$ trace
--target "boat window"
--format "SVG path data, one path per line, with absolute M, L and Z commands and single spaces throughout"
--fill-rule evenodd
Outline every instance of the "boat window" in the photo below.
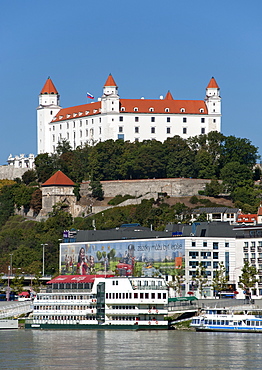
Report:
M 216 325 L 216 320 L 213 320 L 213 325 Z
M 217 325 L 221 325 L 221 324 L 220 320 L 217 320 Z
M 256 326 L 259 326 L 259 321 L 256 321 Z
M 221 325 L 225 325 L 225 321 L 223 320 L 221 320 Z

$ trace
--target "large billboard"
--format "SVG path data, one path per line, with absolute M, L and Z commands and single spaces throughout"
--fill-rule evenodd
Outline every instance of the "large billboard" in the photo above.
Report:
M 60 244 L 60 270 L 61 274 L 71 274 L 84 275 L 104 272 L 122 275 L 140 274 L 147 275 L 156 275 L 159 271 L 163 274 L 174 274 L 176 269 L 183 268 L 185 252 L 185 244 L 184 239 L 172 238 L 168 239 L 157 239 L 130 240 L 108 241 L 109 242 L 64 243 Z

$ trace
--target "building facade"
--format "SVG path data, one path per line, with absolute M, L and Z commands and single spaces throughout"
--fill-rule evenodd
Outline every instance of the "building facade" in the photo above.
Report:
M 122 139 L 130 142 L 156 139 L 162 142 L 171 137 L 178 135 L 185 139 L 189 137 L 221 130 L 221 103 L 220 90 L 216 80 L 212 77 L 206 89 L 206 95 L 204 100 L 175 100 L 170 92 L 159 99 L 121 99 L 118 93 L 118 87 L 110 74 L 103 88 L 103 95 L 97 102 L 66 108 L 61 108 L 59 100 L 59 94 L 52 81 L 49 77 L 39 95 L 39 104 L 37 113 L 38 154 L 45 153 L 54 153 L 58 143 L 64 140 L 68 141 L 73 149 L 86 144 L 93 145 L 101 141 Z

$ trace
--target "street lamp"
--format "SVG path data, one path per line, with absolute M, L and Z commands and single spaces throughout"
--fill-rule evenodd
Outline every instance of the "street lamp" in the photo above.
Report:
M 42 271 L 42 275 L 44 278 L 45 267 L 44 269 L 45 259 L 45 246 L 49 245 L 45 243 L 46 244 L 41 244 L 41 245 L 43 249 L 43 262 Z
M 11 259 L 10 268 L 10 274 L 12 277 L 12 258 L 13 254 L 10 254 Z

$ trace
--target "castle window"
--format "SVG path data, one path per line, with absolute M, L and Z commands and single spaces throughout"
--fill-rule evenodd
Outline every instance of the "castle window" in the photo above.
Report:
M 121 125 L 119 128 L 119 133 L 122 133 L 123 131 L 123 127 Z
M 204 113 L 204 109 L 202 107 L 200 110 L 200 113 Z
M 154 134 L 155 134 L 155 127 L 151 127 L 151 133 Z
M 82 131 L 80 131 L 80 139 L 82 136 Z
M 73 134 L 74 140 L 76 136 L 76 132 L 74 130 Z
M 67 133 L 67 138 L 69 141 L 69 133 Z
M 183 128 L 183 134 L 187 134 L 187 128 Z
M 135 142 L 139 142 L 139 138 L 135 138 Z
M 167 117 L 167 122 L 170 122 L 170 117 Z
M 69 129 L 69 122 L 67 122 L 67 129 Z
M 213 112 L 215 112 L 215 109 L 213 109 Z
M 139 122 L 139 117 L 135 117 L 135 122 Z
M 139 127 L 135 127 L 135 133 L 139 133 Z
M 91 123 L 92 121 L 92 125 L 94 123 L 94 119 L 92 119 Z
M 60 131 L 62 129 L 62 125 L 60 123 Z
M 165 108 L 165 112 L 169 112 L 169 108 Z
M 121 107 L 121 111 L 125 111 L 125 107 Z
M 53 142 L 55 142 L 55 135 L 53 135 Z
M 213 123 L 216 123 L 216 119 L 213 119 Z
M 201 128 L 201 134 L 205 134 L 205 128 Z
M 138 111 L 138 108 L 136 107 L 135 106 L 134 111 Z
M 171 133 L 171 128 L 169 127 L 167 127 L 166 133 L 169 134 Z
M 201 123 L 205 123 L 205 118 L 201 118 Z
M 187 122 L 187 118 L 185 117 L 183 117 L 183 123 L 186 123 Z
M 149 108 L 149 111 L 152 112 L 154 111 L 154 108 Z
M 82 120 L 80 120 L 80 127 L 82 127 Z
M 185 110 L 186 109 L 182 108 L 181 107 L 180 112 L 185 112 Z
M 101 123 L 101 116 L 99 119 L 99 123 Z
M 99 134 L 101 134 L 101 127 L 99 127 Z
M 123 119 L 123 116 L 120 116 L 119 118 L 119 122 L 120 120 L 122 123 Z
M 155 117 L 151 117 L 151 122 L 155 122 Z
M 86 125 L 88 125 L 88 120 L 86 120 Z
M 55 130 L 55 126 L 53 126 L 53 130 Z
M 51 110 L 50 112 L 51 116 L 53 112 Z
M 88 130 L 86 128 L 86 138 L 88 135 Z
M 73 121 L 73 126 L 75 129 L 75 121 Z

